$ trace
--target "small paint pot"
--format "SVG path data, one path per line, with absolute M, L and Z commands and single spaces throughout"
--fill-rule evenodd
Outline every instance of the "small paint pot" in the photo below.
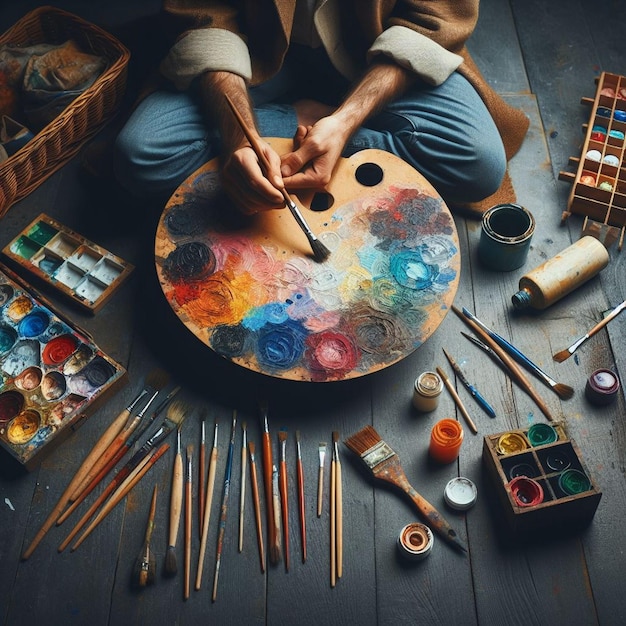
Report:
M 412 561 L 416 561 L 424 559 L 431 551 L 434 544 L 434 537 L 432 532 L 429 527 L 423 524 L 415 522 L 407 525 L 400 532 L 397 542 L 398 549 L 401 555 L 406 559 Z
M 611 116 L 611 109 L 606 107 L 598 107 L 596 114 L 601 117 L 608 118 L 612 117 Z
M 531 446 L 535 447 L 552 443 L 558 440 L 558 433 L 552 426 L 542 423 L 535 423 L 527 430 L 527 436 Z
M 432 459 L 440 463 L 450 463 L 458 458 L 461 446 L 464 436 L 464 432 L 461 424 L 456 420 L 449 418 L 445 418 L 436 423 L 432 428 L 429 449 L 429 454 Z
M 415 409 L 421 412 L 431 412 L 438 406 L 439 398 L 443 389 L 443 382 L 437 373 L 428 371 L 422 373 L 415 381 L 414 385 L 413 400 L 412 402 Z
M 477 499 L 477 488 L 473 481 L 464 477 L 457 477 L 450 480 L 447 484 L 444 490 L 444 499 L 448 506 L 456 510 L 462 511 L 470 509 L 475 503 Z
M 617 374 L 607 369 L 598 369 L 588 378 L 585 389 L 585 396 L 592 404 L 600 406 L 608 405 L 615 401 L 619 392 L 620 384 Z
M 499 454 L 504 455 L 516 453 L 527 449 L 529 445 L 526 439 L 521 434 L 514 432 L 509 432 L 501 435 L 498 440 L 496 448 Z
M 576 495 L 590 490 L 592 485 L 586 474 L 576 469 L 566 469 L 559 477 L 559 488 L 567 495 Z
M 482 227 L 478 250 L 478 255 L 482 263 L 490 269 L 501 271 L 511 271 L 520 267 L 525 263 L 535 228 L 535 220 L 531 213 L 522 206 L 510 203 L 497 205 L 487 210 L 482 216 Z
M 609 131 L 609 137 L 614 138 L 620 140 L 624 140 L 625 136 L 624 132 L 623 132 L 619 130 L 612 129 L 614 130 Z
M 544 498 L 544 494 L 542 486 L 536 481 L 530 478 L 524 476 L 520 476 L 510 481 L 509 485 L 514 502 L 521 507 L 531 507 L 541 503 Z
M 588 150 L 585 155 L 585 159 L 591 160 L 597 162 L 601 161 L 602 157 L 602 153 L 598 150 L 592 149 L 593 150 Z
M 605 181 L 601 181 L 598 185 L 598 189 L 600 189 L 606 191 L 612 191 L 613 189 L 613 184 L 608 181 L 604 180 Z
M 593 173 L 583 171 L 580 177 L 580 183 L 586 185 L 595 187 L 596 185 L 596 177 Z
M 626 111 L 619 110 L 615 110 L 614 115 L 614 119 L 618 121 L 625 122 L 626 122 Z
M 619 158 L 617 156 L 610 154 L 608 154 L 603 158 L 603 162 L 609 165 L 616 167 L 618 167 L 620 162 Z

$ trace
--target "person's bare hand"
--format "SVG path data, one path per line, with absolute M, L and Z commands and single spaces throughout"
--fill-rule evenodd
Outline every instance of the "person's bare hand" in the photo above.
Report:
M 284 207 L 284 200 L 280 190 L 284 186 L 280 171 L 280 157 L 269 145 L 263 142 L 264 153 L 270 164 L 270 170 L 266 178 L 255 152 L 249 145 L 236 149 L 225 162 L 221 174 L 222 187 L 238 209 L 245 214 L 252 214 L 266 210 Z
M 294 137 L 294 144 L 295 150 L 282 156 L 281 161 L 281 171 L 285 186 L 290 189 L 323 189 L 330 182 L 334 168 L 341 155 L 345 142 L 342 131 L 337 120 L 331 115 L 321 119 L 309 127 L 299 126 Z

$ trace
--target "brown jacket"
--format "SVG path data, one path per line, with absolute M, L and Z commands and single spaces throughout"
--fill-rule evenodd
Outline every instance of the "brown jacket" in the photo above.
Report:
M 465 44 L 475 28 L 478 17 L 478 0 L 322 0 L 316 15 L 316 25 L 324 46 L 337 69 L 352 80 L 376 55 L 381 54 L 410 69 L 427 82 L 438 85 L 454 71 L 459 71 L 471 82 L 486 104 L 502 136 L 508 159 L 518 151 L 530 124 L 524 113 L 508 105 L 488 84 L 468 54 Z M 186 88 L 195 77 L 208 70 L 232 71 L 241 75 L 251 84 L 257 84 L 268 79 L 278 71 L 288 49 L 293 24 L 295 4 L 294 0 L 242 0 L 238 2 L 217 2 L 210 0 L 163 0 L 168 30 L 172 38 L 172 46 L 161 67 L 163 74 L 181 88 Z

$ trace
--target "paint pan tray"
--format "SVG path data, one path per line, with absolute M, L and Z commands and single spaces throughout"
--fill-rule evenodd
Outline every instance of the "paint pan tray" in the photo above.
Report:
M 540 537 L 542 531 L 583 528 L 591 522 L 601 498 L 601 494 L 582 458 L 576 443 L 568 437 L 565 427 L 561 425 L 537 423 L 524 430 L 514 430 L 486 436 L 483 442 L 483 463 L 493 482 L 508 527 L 515 537 Z
M 46 215 L 41 214 L 21 233 L 3 249 L 3 255 L 41 281 L 54 287 L 81 307 L 93 314 L 99 310 L 134 268 L 132 265 L 67 228 Z
M 47 303 L 23 286 L 21 281 L 11 270 L 0 264 L 0 447 L 31 471 L 44 456 L 57 446 L 126 381 L 126 370 L 102 352 L 90 337 L 57 314 Z

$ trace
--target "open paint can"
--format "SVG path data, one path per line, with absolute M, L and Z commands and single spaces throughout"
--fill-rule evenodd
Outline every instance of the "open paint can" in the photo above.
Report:
M 531 213 L 523 207 L 516 204 L 509 203 L 496 205 L 485 212 L 482 218 L 482 227 L 478 250 L 479 259 L 489 269 L 501 271 L 510 271 L 521 267 L 526 260 L 535 228 L 535 220 Z

